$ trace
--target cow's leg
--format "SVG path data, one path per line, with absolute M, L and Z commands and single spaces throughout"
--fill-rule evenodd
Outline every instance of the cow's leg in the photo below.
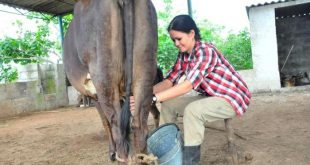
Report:
M 151 112 L 153 116 L 155 128 L 158 128 L 159 124 L 160 117 L 160 113 L 156 105 L 152 105 L 151 108 Z M 154 85 L 155 85 L 160 82 L 164 80 L 162 79 L 164 79 L 162 70 L 158 67 L 157 66 L 155 81 L 154 80 Z
M 76 107 L 80 107 L 80 106 L 83 101 L 83 97 L 82 99 L 83 95 L 81 94 L 79 94 L 77 98 L 77 102 Z
M 156 107 L 152 107 L 151 104 L 153 89 L 153 83 L 155 72 L 156 66 L 155 61 L 149 60 L 147 66 L 139 64 L 134 65 L 134 76 L 133 89 L 133 93 L 135 100 L 135 112 L 132 123 L 132 128 L 134 136 L 134 143 L 136 152 L 145 153 L 146 151 L 146 140 L 148 132 L 148 123 L 147 125 L 149 113 L 150 111 L 154 115 L 156 126 L 158 125 L 158 121 L 156 124 L 156 116 L 159 117 L 159 112 Z M 135 61 L 136 62 L 143 62 L 141 61 Z
M 95 74 L 93 73 L 99 72 L 93 68 L 97 68 L 95 64 L 90 64 L 90 70 L 87 70 L 89 69 L 84 65 L 83 65 L 78 56 L 76 50 L 70 41 L 66 41 L 64 45 L 65 45 L 65 56 L 64 60 L 66 72 L 67 76 L 70 81 L 70 83 L 82 94 L 80 95 L 81 99 L 84 97 L 83 101 L 84 107 L 86 102 L 85 96 L 92 96 L 85 88 L 84 83 L 87 78 L 87 75 L 89 71 L 91 71 L 91 75 L 95 77 L 94 79 L 96 80 Z M 108 121 L 103 109 L 101 107 L 98 101 L 96 101 L 96 103 L 95 104 L 100 116 L 105 130 L 109 138 L 109 156 L 110 160 L 114 161 L 115 159 L 115 155 L 116 151 L 115 146 L 115 142 L 113 141 L 113 137 L 111 131 L 111 126 Z M 72 30 L 69 29 L 68 32 L 67 36 L 67 40 L 69 40 L 72 35 Z M 94 100 L 97 100 L 97 96 L 93 96 Z M 103 88 L 100 85 L 101 89 Z
M 110 156 L 109 154 L 111 160 L 115 160 L 117 155 L 115 154 L 119 152 L 119 147 L 120 133 L 118 125 L 119 114 L 121 108 L 119 100 L 119 88 L 117 84 L 119 84 L 121 75 L 114 73 L 118 72 L 112 68 L 105 67 L 106 70 L 95 67 L 97 65 L 93 65 L 90 69 L 93 82 L 97 90 L 97 95 L 98 101 L 95 103 L 106 131 L 109 137 L 109 148 Z M 109 63 L 105 63 L 103 66 L 109 66 Z M 104 70 L 101 72 L 97 71 L 97 69 Z M 92 75 L 92 73 L 96 73 L 98 75 Z
M 147 124 L 149 112 L 151 104 L 151 95 L 143 92 L 147 91 L 151 92 L 152 90 L 144 88 L 142 90 L 141 84 L 134 84 L 137 85 L 134 89 L 135 105 L 135 112 L 132 123 L 132 129 L 134 136 L 134 143 L 136 151 L 137 153 L 142 152 L 142 153 L 146 151 L 146 141 L 148 130 L 148 126 Z
M 93 73 L 96 73 L 96 75 L 91 75 L 92 78 L 95 78 L 94 83 L 97 90 L 98 88 L 97 94 L 100 105 L 104 112 L 110 124 L 111 128 L 112 136 L 114 140 L 117 153 L 118 157 L 126 161 L 128 154 L 127 145 L 125 145 L 122 135 L 123 133 L 120 129 L 120 117 L 121 111 L 120 100 L 121 92 L 125 88 L 122 86 L 124 67 L 123 26 L 122 28 L 123 24 L 120 10 L 117 1 L 113 0 L 106 0 L 104 1 L 97 1 L 101 3 L 102 8 L 100 16 L 98 19 L 97 23 L 99 23 L 98 30 L 100 33 L 97 32 L 99 35 L 97 39 L 96 58 L 93 62 L 93 66 L 96 66 Z
M 118 94 L 119 94 L 117 89 L 109 88 L 107 89 L 106 89 L 101 93 L 98 92 L 98 100 L 100 104 L 103 113 L 107 120 L 110 125 L 111 131 L 112 144 L 116 153 L 116 159 L 120 158 L 124 161 L 127 159 L 128 153 L 125 153 L 123 147 L 122 141 L 120 128 L 119 127 L 119 123 L 121 108 Z M 107 95 L 101 95 L 103 94 L 109 94 Z M 123 162 L 119 162 L 120 165 Z
M 66 47 L 70 48 L 70 46 L 74 48 L 73 53 L 79 52 L 79 58 L 71 59 L 81 63 L 76 67 L 82 67 L 86 64 L 90 74 L 97 92 L 97 96 L 98 104 L 100 104 L 100 109 L 98 109 L 104 125 L 109 125 L 111 134 L 109 137 L 111 138 L 111 150 L 113 150 L 113 139 L 116 145 L 114 149 L 119 150 L 119 136 L 121 132 L 119 130 L 118 124 L 120 109 L 118 93 L 121 74 L 123 70 L 122 66 L 123 62 L 123 33 L 121 16 L 118 6 L 117 1 L 113 0 L 98 0 L 94 1 L 80 1 L 75 5 L 73 25 L 67 32 L 71 42 L 67 42 Z M 82 74 L 78 72 L 79 68 L 71 68 L 70 66 L 66 69 L 73 74 L 78 76 Z M 82 73 L 86 79 L 87 74 Z
M 115 142 L 114 142 L 111 130 L 111 127 L 109 122 L 105 114 L 104 113 L 104 112 L 99 103 L 99 101 L 98 103 L 96 100 L 95 105 L 97 109 L 103 124 L 103 126 L 106 132 L 109 139 L 109 157 L 111 161 L 115 161 L 116 159 L 115 155 L 116 153 Z
M 87 96 L 85 95 L 83 95 L 83 103 L 84 109 L 86 107 L 87 103 Z
M 151 112 L 153 116 L 155 128 L 158 128 L 159 127 L 160 113 L 156 105 L 152 105 L 151 108 Z M 163 81 L 164 78 L 162 70 L 158 67 L 157 66 L 155 81 L 154 80 L 154 85 L 155 85 L 160 82 Z
M 152 113 L 154 121 L 154 124 L 155 128 L 158 128 L 159 126 L 160 113 L 157 107 L 155 106 L 157 105 L 152 105 L 151 107 L 151 111 L 150 112 Z
M 147 125 L 148 117 L 151 107 L 151 103 L 153 90 L 152 90 L 155 77 L 156 69 L 156 61 L 157 39 L 157 25 L 156 14 L 155 9 L 150 0 L 146 0 L 144 1 L 135 1 L 135 31 L 134 46 L 134 57 L 133 61 L 134 67 L 134 73 L 133 92 L 135 99 L 135 112 L 132 124 L 134 135 L 134 143 L 137 150 L 139 150 L 135 152 L 146 152 L 146 140 L 148 132 L 148 127 Z

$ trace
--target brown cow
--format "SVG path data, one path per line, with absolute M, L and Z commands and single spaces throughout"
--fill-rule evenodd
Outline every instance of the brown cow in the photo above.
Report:
M 75 4 L 74 13 L 74 18 L 70 24 L 65 37 L 64 46 L 64 59 L 65 71 L 70 82 L 80 93 L 97 98 L 95 103 L 109 138 L 110 159 L 114 160 L 115 156 L 119 156 L 122 160 L 127 160 L 128 156 L 145 152 L 146 148 L 146 139 L 148 131 L 147 124 L 147 118 L 150 109 L 152 94 L 152 84 L 154 80 L 156 71 L 157 29 L 157 21 L 155 8 L 150 0 L 81 0 Z M 89 72 L 97 93 L 96 97 L 87 90 L 83 84 L 85 81 Z M 135 114 L 129 127 L 130 120 L 129 101 L 130 94 L 133 94 L 135 98 Z M 134 144 L 132 147 L 129 138 L 130 129 L 133 134 L 134 140 Z M 126 93 L 125 105 L 121 108 L 120 101 Z

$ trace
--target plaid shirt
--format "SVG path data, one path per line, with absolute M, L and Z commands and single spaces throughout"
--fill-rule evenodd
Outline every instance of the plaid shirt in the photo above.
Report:
M 194 90 L 195 90 L 207 96 L 207 95 L 219 97 L 223 98 L 231 104 L 235 111 L 237 115 L 241 116 L 245 112 L 248 107 L 250 102 L 251 94 L 248 89 L 246 83 L 242 80 L 240 76 L 233 67 L 217 49 L 212 45 L 208 43 L 204 43 L 197 41 L 193 50 L 191 54 L 185 53 L 179 53 L 176 62 L 172 68 L 168 73 L 167 77 L 165 77 L 175 84 L 179 80 L 181 76 L 185 74 L 187 80 L 188 80 L 192 83 Z

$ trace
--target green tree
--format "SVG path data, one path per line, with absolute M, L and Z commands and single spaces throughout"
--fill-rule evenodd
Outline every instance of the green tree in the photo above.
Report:
M 21 22 L 17 22 L 16 24 L 21 29 L 18 33 L 20 37 L 16 38 L 6 37 L 0 41 L 0 81 L 4 81 L 9 82 L 17 79 L 17 71 L 12 68 L 11 63 L 26 64 L 40 62 L 40 59 L 48 56 L 49 52 L 53 50 L 60 54 L 61 46 L 60 41 L 50 41 L 48 37 L 51 34 L 47 25 L 51 23 L 58 26 L 58 21 L 57 17 L 45 14 L 31 12 L 28 16 L 29 19 L 33 19 L 44 20 L 39 23 L 37 32 L 23 31 Z M 251 52 L 250 36 L 248 30 L 246 29 L 236 34 L 230 32 L 226 37 L 222 37 L 224 27 L 215 25 L 205 20 L 197 23 L 201 33 L 203 40 L 210 42 L 216 45 L 229 61 L 234 65 L 237 70 L 244 69 L 251 69 L 253 66 Z M 164 11 L 157 11 L 158 23 L 158 49 L 157 57 L 158 65 L 162 68 L 164 73 L 168 71 L 174 63 L 178 52 L 170 38 L 167 29 L 168 24 L 173 17 L 172 10 L 172 0 L 162 0 L 164 3 Z M 72 14 L 69 14 L 63 17 L 64 34 L 65 33 L 72 19 Z
M 18 74 L 17 70 L 10 65 L 6 65 L 2 63 L 0 63 L 0 82 L 3 81 L 7 82 L 11 82 L 17 79 L 18 78 Z
M 224 55 L 232 64 L 237 70 L 245 69 L 249 69 L 253 68 L 252 58 L 251 53 L 251 48 L 250 35 L 248 30 L 246 29 L 236 34 L 230 33 L 226 36 L 223 35 L 225 27 L 216 25 L 211 23 L 207 20 L 197 21 L 197 26 L 199 27 L 202 39 L 215 45 Z M 171 12 L 172 10 L 172 0 L 163 0 L 165 6 L 163 11 L 157 11 L 159 27 L 158 30 L 158 52 L 157 57 L 158 65 L 162 68 L 164 73 L 168 71 L 174 63 L 178 52 L 170 38 L 170 37 L 167 31 L 168 24 L 173 17 Z
M 212 43 L 216 45 L 222 43 L 222 39 L 221 34 L 222 32 L 225 28 L 223 26 L 215 25 L 210 22 L 207 20 L 203 20 L 199 22 L 197 22 L 197 25 L 199 28 L 202 40 Z
M 34 12 L 30 12 L 27 16 L 28 19 L 32 20 L 34 19 L 41 20 L 46 23 L 45 24 L 47 27 L 50 23 L 51 24 L 55 26 L 59 27 L 59 20 L 57 15 L 57 17 L 47 14 Z M 70 13 L 63 16 L 61 16 L 63 29 L 63 33 L 65 34 L 69 26 L 69 25 L 73 18 L 73 14 Z M 55 52 L 60 55 L 61 53 L 62 46 L 61 45 L 61 41 L 60 43 L 59 40 L 55 42 L 54 48 Z
M 49 31 L 48 27 L 44 23 L 37 26 L 37 31 L 35 32 L 28 31 L 24 31 L 22 22 L 16 20 L 16 26 L 18 26 L 19 31 L 17 31 L 18 36 L 17 38 L 7 37 L 7 36 L 0 40 L 0 81 L 10 82 L 16 80 L 18 76 L 16 69 L 13 69 L 12 64 L 13 63 L 24 65 L 32 63 L 37 63 L 42 61 L 42 58 L 47 57 L 49 52 L 54 46 L 55 42 L 50 41 L 49 36 Z
M 168 71 L 174 63 L 177 55 L 178 50 L 175 48 L 173 43 L 167 31 L 168 24 L 172 17 L 171 10 L 172 12 L 172 0 L 163 0 L 165 6 L 163 11 L 157 11 L 158 23 L 158 43 L 157 58 L 158 64 L 165 74 Z
M 219 47 L 221 51 L 225 56 L 234 66 L 237 70 L 244 70 L 253 68 L 252 56 L 251 51 L 251 44 L 250 35 L 249 30 L 245 29 L 236 34 L 230 33 L 225 40 L 224 38 L 223 41 Z
M 27 18 L 32 20 L 33 19 L 37 19 L 42 20 L 47 24 L 53 23 L 55 25 L 59 25 L 59 22 L 58 17 L 53 16 L 48 14 L 39 13 L 35 12 L 30 12 L 27 16 Z M 66 29 L 67 31 L 69 25 L 73 18 L 73 14 L 67 14 L 63 16 L 62 15 L 62 20 L 64 31 L 64 33 L 66 33 Z
M 0 81 L 11 82 L 18 78 L 18 74 L 17 70 L 12 67 L 13 63 L 24 65 L 43 62 L 42 58 L 48 57 L 49 53 L 54 52 L 59 55 L 61 54 L 61 45 L 59 41 L 51 41 L 49 37 L 51 33 L 49 27 L 50 23 L 57 27 L 59 24 L 57 17 L 51 16 L 51 15 L 33 12 L 30 12 L 26 17 L 31 20 L 35 19 L 37 23 L 37 32 L 25 31 L 23 28 L 23 23 L 17 20 L 13 26 L 17 26 L 20 30 L 17 32 L 18 36 L 17 38 L 9 37 L 6 36 L 4 39 L 0 39 Z M 64 33 L 65 33 L 72 19 L 72 13 L 67 15 L 63 16 L 62 21 L 63 19 Z

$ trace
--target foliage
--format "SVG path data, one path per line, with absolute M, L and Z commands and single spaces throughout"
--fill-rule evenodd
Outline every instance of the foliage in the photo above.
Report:
M 251 69 L 253 66 L 251 51 L 251 43 L 249 30 L 245 29 L 236 34 L 230 33 L 227 37 L 219 47 L 219 48 L 225 56 L 234 66 L 237 70 Z
M 30 12 L 27 16 L 28 19 L 37 19 L 41 20 L 46 23 L 45 24 L 47 27 L 50 23 L 51 24 L 55 26 L 60 26 L 58 17 L 53 16 L 48 14 L 39 13 L 35 12 Z M 63 30 L 63 34 L 65 34 L 67 30 L 69 25 L 73 18 L 73 14 L 68 14 L 61 17 L 62 21 Z M 54 49 L 55 52 L 60 55 L 62 47 L 61 46 L 61 42 L 57 41 L 59 42 L 55 42 Z
M 164 11 L 157 11 L 158 21 L 159 26 L 158 29 L 158 43 L 157 58 L 158 64 L 165 74 L 168 71 L 174 63 L 175 62 L 178 51 L 175 47 L 166 29 L 168 26 L 169 21 L 172 19 L 171 13 L 172 9 L 172 0 L 164 0 L 165 6 Z
M 17 70 L 10 65 L 6 65 L 2 63 L 0 63 L 0 81 L 11 82 L 17 79 L 18 78 L 18 74 Z
M 49 31 L 48 27 L 44 24 L 39 24 L 37 27 L 37 32 L 25 31 L 24 32 L 22 24 L 20 21 L 16 21 L 16 26 L 21 30 L 17 31 L 17 35 L 18 34 L 17 38 L 7 37 L 7 36 L 3 39 L 0 40 L 0 81 L 10 82 L 16 80 L 18 76 L 17 71 L 10 65 L 13 63 L 24 65 L 32 63 L 36 63 L 41 61 L 42 57 L 47 57 L 50 49 L 54 46 L 55 43 L 49 40 L 48 35 L 49 37 Z
M 158 40 L 159 38 L 158 45 L 157 58 L 158 64 L 163 71 L 163 73 L 166 73 L 173 65 L 176 59 L 176 58 L 178 51 L 174 46 L 173 42 L 171 41 L 170 37 L 167 32 L 166 29 L 160 28 L 158 30 Z
M 197 22 L 197 25 L 199 28 L 202 40 L 209 42 L 213 44 L 217 45 L 222 42 L 222 39 L 221 34 L 223 29 L 224 31 L 224 27 L 222 26 L 215 25 L 211 23 L 207 20 L 203 20 L 199 22 Z
M 225 29 L 225 28 L 220 26 L 214 25 L 206 20 L 197 23 L 200 28 L 200 32 L 203 39 L 215 45 L 219 50 L 237 70 L 242 70 L 249 69 L 253 68 L 253 65 L 251 51 L 251 45 L 250 34 L 248 30 L 249 29 L 245 29 L 237 33 L 237 34 L 230 32 L 226 35 L 225 34 L 224 38 L 222 34 Z
M 55 25 L 59 25 L 59 22 L 58 17 L 52 16 L 48 14 L 39 13 L 35 12 L 30 12 L 27 16 L 28 19 L 38 19 L 42 20 L 47 24 L 53 23 Z M 64 31 L 64 35 L 66 31 L 67 30 L 69 25 L 73 18 L 73 15 L 72 14 L 69 14 L 62 16 L 62 20 Z
M 51 22 L 55 26 L 59 26 L 57 17 L 40 13 L 31 12 L 28 16 L 29 19 L 34 19 L 41 20 L 37 28 L 37 32 L 23 31 L 21 22 L 17 21 L 16 25 L 20 29 L 18 38 L 5 37 L 4 39 L 0 40 L 0 81 L 10 82 L 18 78 L 17 71 L 12 68 L 11 63 L 26 64 L 39 62 L 42 57 L 48 56 L 49 52 L 53 50 L 60 54 L 61 50 L 61 43 L 50 41 L 48 37 L 50 33 L 48 26 Z M 230 33 L 224 38 L 222 33 L 225 29 L 224 27 L 212 24 L 206 20 L 197 22 L 203 40 L 213 43 L 235 67 L 237 70 L 244 69 L 251 69 L 253 66 L 251 54 L 251 49 L 250 36 L 248 30 L 246 29 L 236 34 Z M 170 37 L 166 29 L 170 21 L 173 17 L 172 10 L 172 0 L 162 0 L 165 5 L 163 11 L 157 11 L 158 23 L 159 24 L 158 31 L 158 47 L 157 58 L 158 64 L 162 69 L 165 74 L 168 71 L 174 63 L 178 52 L 170 38 Z M 63 16 L 63 20 L 64 32 L 65 33 L 72 19 L 72 14 Z
M 17 38 L 9 37 L 5 37 L 4 39 L 0 39 L 0 81 L 11 82 L 18 78 L 18 74 L 17 70 L 12 67 L 13 63 L 24 65 L 32 63 L 38 63 L 42 62 L 41 58 L 47 57 L 52 52 L 56 52 L 56 54 L 60 54 L 61 50 L 61 42 L 51 41 L 49 38 L 51 32 L 49 28 L 49 24 L 58 25 L 59 20 L 55 17 L 47 14 L 38 13 L 34 12 L 30 12 L 27 16 L 28 19 L 36 19 L 37 25 L 37 32 L 25 31 L 23 28 L 23 23 L 17 20 L 13 26 L 16 26 L 21 30 L 17 31 L 18 36 Z M 65 33 L 72 19 L 72 14 L 69 14 L 62 17 L 63 24 Z
M 202 39 L 215 45 L 224 55 L 237 70 L 245 69 L 249 69 L 253 68 L 252 58 L 251 53 L 251 48 L 250 35 L 248 30 L 246 29 L 236 34 L 230 32 L 226 37 L 223 35 L 225 27 L 213 24 L 206 20 L 197 21 L 197 26 L 199 27 Z M 171 0 L 163 0 L 165 5 L 164 11 L 157 11 L 158 15 L 159 28 L 158 29 L 158 51 L 157 58 L 158 64 L 162 69 L 165 74 L 175 62 L 178 51 L 175 47 L 173 42 L 172 42 L 166 29 L 168 26 L 168 24 L 172 18 L 172 14 L 171 13 L 172 9 Z

